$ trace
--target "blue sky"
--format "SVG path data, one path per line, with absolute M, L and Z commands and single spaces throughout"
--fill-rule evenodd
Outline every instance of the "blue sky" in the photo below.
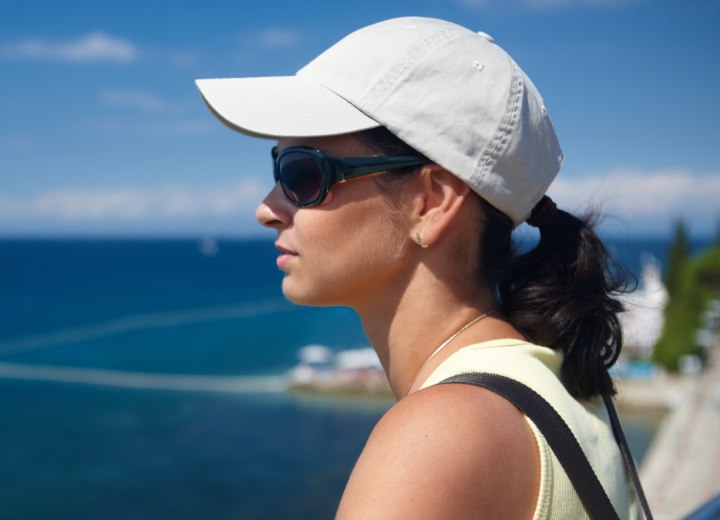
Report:
M 214 119 L 202 102 L 192 81 L 197 78 L 291 74 L 335 41 L 355 29 L 386 18 L 410 15 L 444 18 L 490 34 L 518 61 L 540 89 L 558 132 L 567 159 L 550 192 L 562 207 L 581 211 L 589 205 L 601 205 L 609 215 L 602 228 L 609 236 L 668 235 L 675 219 L 684 218 L 694 238 L 713 235 L 720 225 L 720 31 L 720 3 L 713 0 L 443 0 L 337 2 L 161 1 L 72 1 L 3 0 L 0 4 L 0 235 L 80 236 L 234 236 L 266 234 L 254 221 L 254 207 L 271 185 L 269 143 L 233 133 Z

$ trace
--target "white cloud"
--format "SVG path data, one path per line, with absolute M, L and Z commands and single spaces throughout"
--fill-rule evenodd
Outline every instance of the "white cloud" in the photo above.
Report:
M 218 130 L 218 126 L 215 121 L 206 119 L 200 120 L 189 120 L 161 123 L 146 123 L 139 125 L 138 130 L 143 133 L 154 136 L 169 137 L 167 136 L 184 137 L 202 135 Z
M 195 119 L 186 119 L 170 121 L 132 121 L 106 118 L 101 120 L 86 121 L 86 127 L 92 130 L 117 134 L 132 135 L 138 134 L 147 136 L 164 138 L 179 137 L 190 137 L 207 134 L 216 131 L 218 127 L 217 122 L 209 118 Z
M 257 36 L 257 42 L 262 46 L 268 48 L 285 48 L 294 46 L 301 40 L 300 35 L 297 31 L 290 29 L 275 27 L 271 27 L 263 30 Z
M 644 0 L 520 0 L 521 4 L 533 10 L 548 10 L 561 8 L 584 7 L 619 7 L 638 3 Z
M 468 7 L 475 8 L 484 8 L 492 6 L 494 0 L 457 0 L 460 4 Z
M 268 185 L 251 177 L 233 184 L 196 187 L 181 184 L 148 187 L 130 186 L 114 188 L 59 188 L 24 197 L 0 195 L 0 227 L 22 229 L 47 223 L 68 228 L 90 224 L 97 225 L 94 229 L 109 229 L 116 224 L 126 224 L 133 229 L 144 230 L 149 225 L 177 222 L 199 222 L 204 219 L 231 219 L 235 229 L 255 229 L 254 209 L 267 192 Z M 711 236 L 717 231 L 720 215 L 720 172 L 701 175 L 685 169 L 651 171 L 631 170 L 615 170 L 580 176 L 562 173 L 548 191 L 560 208 L 577 213 L 599 205 L 608 218 L 600 228 L 609 234 L 638 235 L 650 234 L 668 236 L 676 219 L 683 218 L 688 225 L 693 236 Z
M 558 9 L 581 7 L 620 7 L 628 5 L 636 4 L 647 0 L 506 0 L 502 1 L 494 0 L 456 0 L 461 4 L 467 7 L 480 9 L 491 8 L 521 8 L 534 11 L 544 11 Z
M 198 53 L 194 51 L 170 51 L 165 53 L 166 59 L 171 63 L 179 67 L 188 67 L 193 65 L 197 63 L 200 59 Z
M 580 177 L 561 174 L 551 187 L 549 193 L 562 209 L 568 209 L 581 213 L 587 207 L 600 206 L 605 214 L 618 219 L 620 224 L 635 229 L 670 230 L 673 221 L 681 217 L 700 233 L 712 233 L 720 217 L 720 172 L 701 175 L 684 169 L 649 171 L 621 169 Z
M 23 220 L 49 218 L 68 222 L 77 221 L 141 221 L 145 219 L 175 219 L 180 218 L 248 216 L 254 214 L 255 207 L 266 193 L 266 187 L 254 179 L 249 178 L 232 185 L 197 188 L 183 185 L 171 185 L 147 188 L 135 187 L 105 188 L 64 188 L 43 192 L 25 199 L 0 196 L 0 219 Z
M 135 61 L 139 55 L 139 51 L 133 43 L 124 39 L 110 36 L 101 32 L 93 32 L 73 40 L 57 41 L 35 38 L 25 40 L 0 46 L 0 58 L 16 60 L 36 60 L 79 63 L 104 61 L 124 63 Z
M 177 108 L 172 106 L 163 99 L 148 93 L 137 90 L 111 90 L 100 93 L 100 100 L 107 105 L 125 108 L 129 108 L 148 113 L 172 113 L 179 112 Z

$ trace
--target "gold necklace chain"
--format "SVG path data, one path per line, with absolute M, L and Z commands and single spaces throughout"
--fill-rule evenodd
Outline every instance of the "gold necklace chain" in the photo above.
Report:
M 427 366 L 434 357 L 438 354 L 451 342 L 459 335 L 470 327 L 494 312 L 495 311 L 488 311 L 476 317 L 472 320 L 465 324 L 446 339 L 425 361 L 420 367 L 416 373 L 408 389 L 408 396 L 423 369 Z

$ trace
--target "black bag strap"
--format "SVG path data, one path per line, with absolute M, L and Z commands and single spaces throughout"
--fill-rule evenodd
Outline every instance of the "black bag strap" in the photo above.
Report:
M 462 383 L 475 385 L 491 391 L 506 399 L 532 420 L 542 433 L 571 481 L 589 516 L 594 519 L 606 520 L 619 518 L 603 487 L 574 435 L 560 415 L 546 400 L 533 390 L 520 382 L 498 374 L 482 373 L 463 373 L 444 380 L 440 384 L 455 383 Z
M 653 520 L 649 505 L 640 481 L 637 470 L 626 439 L 618 416 L 611 397 L 604 394 L 603 399 L 605 403 L 615 438 L 624 459 L 627 471 L 630 475 L 633 481 L 637 497 L 642 507 L 646 520 Z

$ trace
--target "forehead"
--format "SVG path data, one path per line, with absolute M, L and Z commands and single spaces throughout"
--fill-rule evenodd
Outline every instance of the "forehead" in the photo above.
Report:
M 329 155 L 340 157 L 346 157 L 375 155 L 369 147 L 354 134 L 344 134 L 342 135 L 315 137 L 304 137 L 300 138 L 292 137 L 282 137 L 278 139 L 278 151 L 294 146 L 301 146 L 313 148 Z

